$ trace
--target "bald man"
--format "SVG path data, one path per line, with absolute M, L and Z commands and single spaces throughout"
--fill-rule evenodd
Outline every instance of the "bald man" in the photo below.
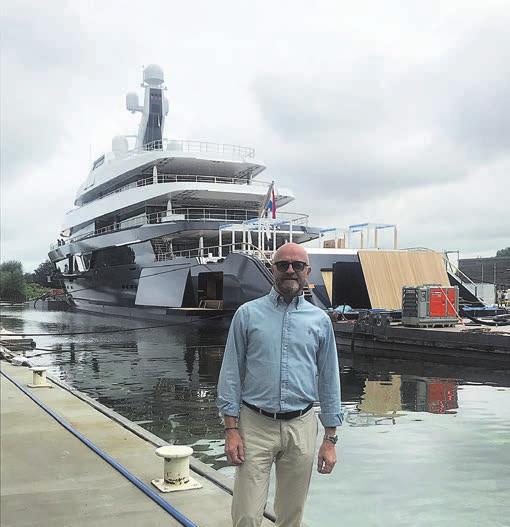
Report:
M 225 421 L 225 450 L 229 462 L 236 466 L 236 473 L 232 506 L 233 527 L 255 527 L 261 524 L 268 493 L 271 466 L 275 464 L 276 490 L 274 507 L 277 527 L 298 527 L 301 523 L 312 471 L 318 426 L 312 405 L 318 398 L 321 406 L 320 419 L 326 431 L 318 453 L 317 469 L 320 474 L 330 474 L 336 462 L 336 427 L 341 425 L 339 368 L 332 324 L 328 316 L 321 310 L 304 299 L 303 290 L 311 270 L 306 250 L 300 245 L 289 243 L 279 248 L 273 257 L 272 270 L 274 278 L 274 286 L 268 295 L 242 305 L 235 314 L 231 324 L 218 383 L 218 407 Z

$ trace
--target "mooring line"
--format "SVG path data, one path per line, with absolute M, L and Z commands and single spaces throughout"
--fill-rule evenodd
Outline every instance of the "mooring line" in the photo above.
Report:
M 76 332 L 45 333 L 2 333 L 1 336 L 17 336 L 21 337 L 34 336 L 71 336 L 78 335 L 101 334 L 111 334 L 146 330 L 167 327 L 187 325 L 201 322 L 205 322 L 219 318 L 229 317 L 233 316 L 231 312 L 227 313 L 221 313 L 217 315 L 213 315 L 198 319 L 189 321 L 168 323 L 156 325 L 142 327 L 118 329 L 114 330 L 100 330 Z

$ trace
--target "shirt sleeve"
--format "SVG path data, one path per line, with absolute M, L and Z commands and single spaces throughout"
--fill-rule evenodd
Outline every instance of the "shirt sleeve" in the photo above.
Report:
M 324 427 L 334 427 L 341 426 L 342 422 L 341 406 L 340 377 L 336 345 L 333 327 L 330 319 L 326 316 L 323 327 L 324 329 L 320 341 L 320 346 L 317 356 L 318 378 L 318 392 L 321 409 L 321 413 L 319 417 Z
M 242 305 L 236 312 L 232 320 L 229 331 L 218 382 L 218 388 L 217 407 L 222 415 L 235 416 L 236 418 L 239 414 L 241 399 L 241 389 L 245 371 L 247 340 L 246 335 L 245 313 Z

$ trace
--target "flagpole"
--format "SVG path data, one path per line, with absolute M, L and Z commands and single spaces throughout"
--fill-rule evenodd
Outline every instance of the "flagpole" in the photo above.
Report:
M 268 203 L 271 201 L 271 197 L 273 192 L 274 185 L 274 181 L 272 181 L 268 188 L 266 195 L 259 209 L 259 218 L 263 218 L 262 217 L 267 208 Z
M 272 206 L 272 219 L 276 219 L 276 199 L 274 186 L 274 182 L 273 181 L 272 188 L 272 200 L 271 198 Z

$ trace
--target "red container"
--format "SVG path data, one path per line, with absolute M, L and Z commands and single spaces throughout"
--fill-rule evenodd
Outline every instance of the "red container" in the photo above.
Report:
M 458 288 L 455 286 L 442 287 L 437 285 L 424 285 L 417 287 L 405 286 L 402 291 L 402 321 L 403 325 L 412 326 L 434 326 L 436 325 L 447 326 L 455 325 L 458 320 Z
M 429 290 L 429 317 L 446 317 L 451 316 L 455 317 L 457 313 L 455 308 L 457 295 L 456 296 L 456 291 L 453 287 L 441 288 L 434 287 Z

